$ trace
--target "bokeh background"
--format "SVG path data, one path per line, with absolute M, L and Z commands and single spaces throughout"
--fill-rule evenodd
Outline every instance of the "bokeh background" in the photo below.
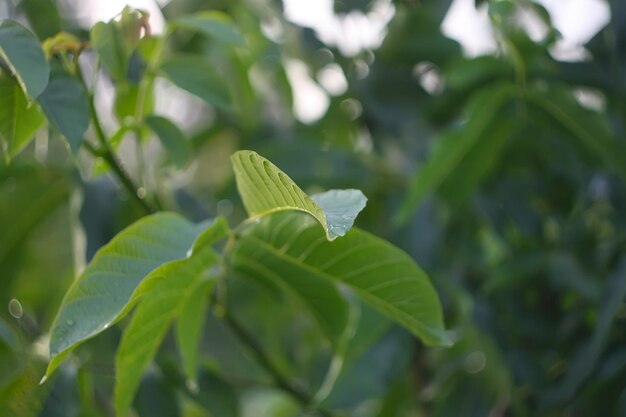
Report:
M 246 39 L 246 47 L 232 50 L 193 34 L 176 34 L 167 47 L 172 51 L 206 54 L 230 90 L 235 103 L 233 110 L 216 109 L 161 78 L 154 87 L 153 112 L 176 121 L 194 153 L 183 165 L 174 163 L 155 138 L 147 136 L 141 145 L 125 139 L 115 146 L 124 165 L 137 184 L 160 196 L 165 207 L 197 221 L 223 214 L 234 225 L 244 216 L 228 158 L 237 149 L 254 149 L 277 164 L 307 191 L 360 187 L 370 199 L 357 225 L 395 243 L 409 253 L 430 276 L 441 297 L 447 325 L 458 342 L 452 349 L 429 349 L 373 313 L 366 312 L 353 341 L 351 356 L 325 405 L 355 417 L 454 416 L 626 416 L 626 158 L 626 3 L 619 0 L 476 0 L 156 0 L 0 0 L 0 18 L 16 19 L 29 27 L 43 40 L 63 30 L 88 40 L 92 24 L 115 17 L 126 4 L 149 11 L 152 34 L 161 34 L 167 21 L 201 10 L 219 10 L 229 15 Z M 99 161 L 82 152 L 74 161 L 55 131 L 44 130 L 12 164 L 0 164 L 0 416 L 110 416 L 114 353 L 121 331 L 116 327 L 85 344 L 46 385 L 37 385 L 46 365 L 49 327 L 66 288 L 99 247 L 142 214 Z M 268 384 L 268 378 L 246 355 L 216 319 L 209 317 L 201 352 L 203 371 L 198 390 L 181 380 L 174 344 L 166 342 L 142 384 L 133 411 L 139 416 L 290 417 L 307 415 L 288 396 Z M 237 290 L 237 312 L 287 374 L 305 386 L 316 387 L 327 364 L 329 350 L 296 305 L 241 282 Z M 95 82 L 96 104 L 108 134 L 113 136 L 126 117 L 113 80 L 102 72 Z M 89 49 L 81 55 L 81 65 L 93 72 L 96 57 Z

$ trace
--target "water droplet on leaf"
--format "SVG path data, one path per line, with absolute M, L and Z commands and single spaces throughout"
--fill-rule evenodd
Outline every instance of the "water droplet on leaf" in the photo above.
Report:
M 68 319 L 67 318 L 66 323 L 69 326 L 73 326 L 75 324 L 74 320 L 70 319 Z

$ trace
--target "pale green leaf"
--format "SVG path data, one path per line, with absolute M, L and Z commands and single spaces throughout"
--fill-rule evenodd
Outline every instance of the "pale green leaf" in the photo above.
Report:
M 226 44 L 234 46 L 241 46 L 245 45 L 245 40 L 239 31 L 233 25 L 233 23 L 229 16 L 221 12 L 215 11 L 205 11 L 182 17 L 171 23 L 174 27 L 178 27 L 199 32 L 212 37 Z
M 183 365 L 183 369 L 187 378 L 192 381 L 197 382 L 198 352 L 200 342 L 208 308 L 208 297 L 210 292 L 213 287 L 214 281 L 200 281 L 195 286 L 186 301 L 181 311 L 176 323 L 176 336 Z
M 269 217 L 250 227 L 240 236 L 234 248 L 231 260 L 233 268 L 244 275 L 263 280 L 270 280 L 288 288 L 303 299 L 329 338 L 336 337 L 345 326 L 347 314 L 346 304 L 332 289 L 337 284 L 349 288 L 366 303 L 382 314 L 404 326 L 428 345 L 448 345 L 449 341 L 444 329 L 442 312 L 438 297 L 425 274 L 408 255 L 392 245 L 361 230 L 354 229 L 344 237 L 331 242 L 327 241 L 322 230 L 311 218 L 297 213 L 284 213 Z
M 104 66 L 114 80 L 119 81 L 126 80 L 127 76 L 128 62 L 130 58 L 131 52 L 124 43 L 121 32 L 117 25 L 113 22 L 106 23 L 102 22 L 98 22 L 93 27 L 90 34 L 91 44 L 98 54 Z
M 156 135 L 167 152 L 167 154 L 175 164 L 179 168 L 183 167 L 188 163 L 191 158 L 191 146 L 177 126 L 169 120 L 163 117 L 154 115 L 146 118 L 146 123 Z
M 86 93 L 80 81 L 65 70 L 61 65 L 57 64 L 52 67 L 52 71 L 50 75 L 50 81 L 43 93 L 38 98 L 38 102 L 51 124 L 61 132 L 66 139 L 69 145 L 71 150 L 74 154 L 78 151 L 90 122 L 89 101 Z
M 130 306 L 135 290 L 144 278 L 153 271 L 163 265 L 174 260 L 186 258 L 196 238 L 204 230 L 204 225 L 194 225 L 178 215 L 171 213 L 159 213 L 140 220 L 121 232 L 108 244 L 100 249 L 83 273 L 72 285 L 66 294 L 51 329 L 50 348 L 51 360 L 46 375 L 51 373 L 67 353 L 77 345 L 103 331 L 125 314 Z
M 232 102 L 230 93 L 227 84 L 222 76 L 215 71 L 213 64 L 201 56 L 195 55 L 176 55 L 165 62 L 161 65 L 160 69 L 170 81 L 178 87 L 198 97 L 208 103 L 228 110 L 232 108 Z
M 7 74 L 0 71 L 0 139 L 4 154 L 6 159 L 9 160 L 23 149 L 34 137 L 36 133 L 45 123 L 45 118 L 36 103 L 29 103 L 27 98 L 19 87 L 18 83 Z
M 367 199 L 360 190 L 349 189 L 343 190 L 332 190 L 317 194 L 311 196 L 312 200 L 319 205 L 325 215 L 329 230 L 336 236 L 344 236 L 347 231 L 352 227 L 357 216 L 366 206 Z
M 252 218 L 262 217 L 278 211 L 294 210 L 306 212 L 315 218 L 323 227 L 329 240 L 342 236 L 349 230 L 359 212 L 364 208 L 367 198 L 358 190 L 334 190 L 320 194 L 312 198 L 305 193 L 281 170 L 265 158 L 252 151 L 237 151 L 231 158 L 235 174 L 238 190 L 248 214 Z
M 115 407 L 118 416 L 123 416 L 130 406 L 144 371 L 153 358 L 173 320 L 181 314 L 190 300 L 197 304 L 194 294 L 198 292 L 198 284 L 205 278 L 209 291 L 215 281 L 210 275 L 210 267 L 218 263 L 219 258 L 212 248 L 205 246 L 199 251 L 194 253 L 191 257 L 166 264 L 150 274 L 141 284 L 137 291 L 140 300 L 129 325 L 125 330 L 116 355 Z
M 0 57 L 6 63 L 17 80 L 23 92 L 32 99 L 36 98 L 45 88 L 48 82 L 50 67 L 39 41 L 34 34 L 15 21 L 9 20 L 0 20 Z

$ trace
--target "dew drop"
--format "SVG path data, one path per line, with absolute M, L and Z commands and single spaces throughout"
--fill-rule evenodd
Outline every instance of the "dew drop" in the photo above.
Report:
M 70 319 L 68 319 L 64 322 L 69 326 L 73 326 L 75 324 L 74 320 Z
M 192 256 L 193 251 L 194 250 L 190 249 L 186 252 L 186 257 L 189 258 Z
M 18 300 L 14 298 L 9 301 L 8 306 L 8 310 L 11 316 L 17 319 L 20 319 L 23 315 L 23 309 L 21 304 Z
M 199 388 L 198 384 L 194 381 L 190 379 L 187 379 L 185 383 L 186 386 L 189 390 L 190 391 L 195 394 L 199 392 Z
M 47 376 L 43 376 L 39 382 L 39 385 L 43 385 L 47 380 Z
M 486 365 L 487 359 L 485 355 L 482 351 L 475 351 L 466 356 L 464 363 L 464 367 L 466 371 L 471 374 L 475 374 L 480 372 L 484 369 Z

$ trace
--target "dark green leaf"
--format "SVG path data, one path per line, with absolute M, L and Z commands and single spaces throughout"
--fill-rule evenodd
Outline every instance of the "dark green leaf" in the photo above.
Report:
M 219 75 L 214 69 L 213 65 L 204 58 L 200 56 L 192 55 L 177 55 L 162 64 L 160 69 L 170 81 L 180 88 L 187 91 L 192 94 L 197 96 L 209 104 L 226 109 L 231 109 L 232 105 L 230 93 L 224 78 Z
M 245 40 L 239 31 L 233 26 L 233 22 L 228 15 L 217 11 L 206 11 L 182 17 L 172 23 L 173 27 L 178 27 L 196 31 L 212 37 L 226 44 L 234 46 L 245 46 Z
M 191 158 L 191 147 L 181 131 L 172 121 L 160 116 L 148 116 L 145 121 L 152 131 L 156 134 L 171 160 L 175 163 L 177 167 L 182 168 L 188 163 Z
M 339 336 L 347 320 L 347 307 L 333 288 L 337 283 L 350 288 L 365 302 L 381 313 L 404 326 L 429 345 L 449 345 L 449 340 L 444 330 L 442 313 L 438 298 L 427 277 L 408 255 L 386 242 L 358 229 L 354 229 L 344 237 L 331 242 L 327 241 L 322 230 L 310 217 L 295 213 L 286 213 L 269 217 L 251 227 L 237 242 L 232 254 L 232 263 L 235 270 L 251 277 L 270 280 L 288 287 L 298 294 L 312 311 L 331 340 Z
M 456 133 L 441 137 L 436 144 L 431 156 L 427 159 L 422 167 L 416 172 L 407 197 L 395 218 L 396 223 L 401 224 L 405 223 L 418 205 L 429 192 L 436 191 L 441 185 L 468 156 L 479 151 L 484 144 L 481 140 L 500 107 L 510 98 L 514 90 L 506 85 L 485 91 L 476 97 L 466 125 Z
M 19 87 L 18 83 L 5 73 L 0 70 L 0 137 L 1 143 L 6 160 L 9 160 L 17 154 L 33 139 L 37 131 L 45 125 L 45 118 L 36 103 L 29 103 L 27 98 Z
M 75 155 L 79 148 L 90 122 L 89 102 L 85 91 L 80 81 L 75 77 L 69 73 L 60 65 L 54 65 L 51 72 L 50 81 L 43 93 L 38 97 L 38 101 L 51 124 L 59 130 L 67 140 L 72 151 Z
M 9 20 L 0 20 L 0 57 L 10 69 L 13 74 L 17 79 L 22 90 L 30 99 L 34 99 L 42 93 L 48 82 L 50 67 L 37 37 L 31 32 L 15 21 Z

